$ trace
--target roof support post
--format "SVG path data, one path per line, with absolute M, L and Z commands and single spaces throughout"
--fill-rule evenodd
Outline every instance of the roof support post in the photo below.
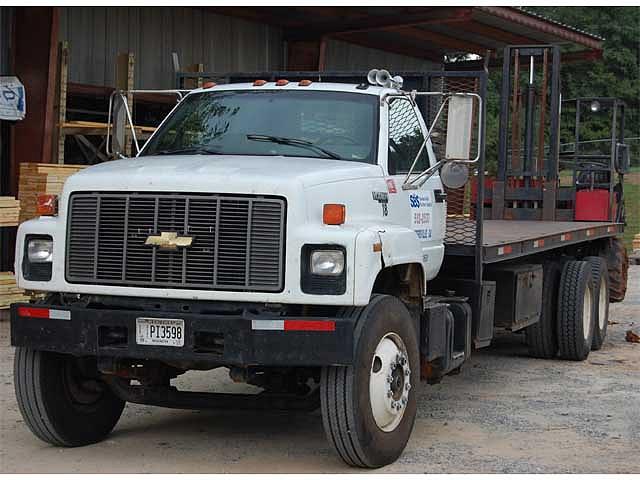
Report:
M 20 162 L 29 162 L 50 163 L 52 159 L 53 145 L 53 128 L 55 124 L 54 106 L 58 52 L 58 7 L 21 7 L 15 9 L 14 24 L 14 38 L 13 71 L 20 79 L 25 87 L 28 112 L 24 120 L 17 122 L 13 128 L 11 145 L 10 194 L 15 195 L 17 191 L 18 166 Z

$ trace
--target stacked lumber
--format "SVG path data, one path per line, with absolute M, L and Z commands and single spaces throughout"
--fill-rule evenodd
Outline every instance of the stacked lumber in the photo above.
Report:
M 18 225 L 20 213 L 20 201 L 12 197 L 0 196 L 0 227 L 7 226 L 14 226 Z
M 67 165 L 32 163 L 20 163 L 19 190 L 18 198 L 21 206 L 20 215 L 20 222 L 36 217 L 37 215 L 36 209 L 38 196 L 44 194 L 60 195 L 65 181 L 69 176 L 87 167 L 84 165 Z
M 30 300 L 30 297 L 25 294 L 24 290 L 17 287 L 13 272 L 0 272 L 0 309 L 6 309 L 13 303 L 22 302 L 26 302 Z

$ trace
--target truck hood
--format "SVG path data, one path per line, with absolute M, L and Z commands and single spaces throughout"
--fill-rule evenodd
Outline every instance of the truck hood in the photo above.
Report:
M 351 161 L 298 157 L 222 155 L 164 155 L 143 157 L 107 162 L 90 167 L 70 177 L 65 184 L 66 193 L 79 190 L 146 191 L 197 191 L 223 193 L 285 194 L 293 188 L 316 186 L 320 184 L 359 178 L 379 177 L 383 174 L 380 166 Z

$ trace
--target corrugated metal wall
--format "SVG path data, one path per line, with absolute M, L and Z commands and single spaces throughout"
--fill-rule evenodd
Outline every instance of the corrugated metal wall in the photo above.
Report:
M 222 72 L 243 72 L 281 70 L 285 68 L 285 46 L 281 29 L 266 25 L 214 14 L 202 9 L 185 7 L 60 7 L 60 39 L 69 41 L 70 48 L 70 82 L 110 86 L 114 84 L 116 58 L 118 53 L 130 51 L 136 55 L 135 88 L 174 88 L 172 52 L 178 52 L 181 68 L 203 62 L 205 71 Z M 335 40 L 328 40 L 326 54 L 326 70 L 364 70 L 381 67 L 394 71 L 407 70 L 434 70 L 442 66 L 429 61 L 368 48 Z
M 327 41 L 326 48 L 326 70 L 368 70 L 372 68 L 385 68 L 392 72 L 397 71 L 414 71 L 437 70 L 441 69 L 442 65 L 430 61 L 382 51 L 331 39 Z
M 70 81 L 98 85 L 114 85 L 116 57 L 118 53 L 129 51 L 135 53 L 135 88 L 174 88 L 174 82 L 171 52 L 178 52 L 181 68 L 197 63 L 203 63 L 205 70 L 218 72 L 280 70 L 284 68 L 284 51 L 281 31 L 277 28 L 211 13 L 198 8 L 162 7 L 139 8 L 129 7 L 60 7 L 60 39 L 69 41 L 70 48 Z

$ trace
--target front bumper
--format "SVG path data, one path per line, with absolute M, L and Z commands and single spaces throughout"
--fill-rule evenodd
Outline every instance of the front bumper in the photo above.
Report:
M 73 306 L 13 304 L 11 308 L 11 345 L 75 355 L 189 363 L 205 362 L 233 366 L 261 365 L 266 366 L 307 366 L 350 365 L 353 360 L 353 340 L 356 317 L 289 317 L 251 313 L 247 308 L 233 314 L 188 313 L 171 311 L 151 311 Z M 185 338 L 183 347 L 140 345 L 136 343 L 136 319 L 140 317 L 182 319 L 185 323 Z M 42 314 L 47 309 L 51 314 Z

